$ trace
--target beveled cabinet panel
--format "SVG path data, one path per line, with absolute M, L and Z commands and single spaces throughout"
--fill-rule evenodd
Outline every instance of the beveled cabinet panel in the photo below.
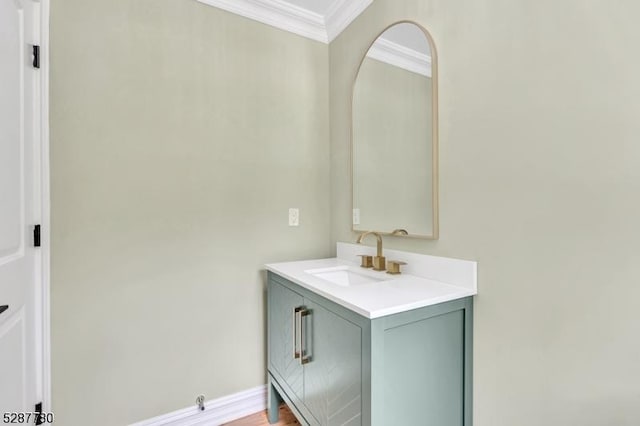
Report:
M 361 395 L 361 329 L 318 304 L 305 299 L 305 305 L 311 313 L 308 318 L 309 341 L 306 345 L 310 351 L 311 361 L 304 366 L 305 389 L 304 402 L 316 419 L 321 425 L 336 426 L 352 426 L 361 425 L 362 400 Z
M 303 305 L 303 297 L 278 283 L 272 282 L 269 286 L 269 306 L 268 317 L 269 345 L 268 354 L 270 366 L 278 372 L 299 399 L 303 398 L 303 388 L 304 384 L 303 367 L 294 356 L 294 309 Z

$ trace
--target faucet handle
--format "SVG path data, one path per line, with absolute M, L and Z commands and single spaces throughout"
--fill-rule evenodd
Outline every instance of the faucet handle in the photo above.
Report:
M 361 257 L 361 264 L 360 266 L 364 268 L 369 268 L 373 267 L 373 256 L 364 254 L 360 255 L 357 256 Z
M 383 256 L 374 256 L 373 259 L 373 269 L 377 271 L 384 271 L 386 268 L 386 258 Z
M 397 274 L 401 274 L 400 267 L 407 264 L 406 262 L 393 260 L 389 260 L 387 263 L 387 273 L 390 274 L 396 275 Z

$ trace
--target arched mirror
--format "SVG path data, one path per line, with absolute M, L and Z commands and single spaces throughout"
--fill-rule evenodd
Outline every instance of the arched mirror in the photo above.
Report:
M 435 48 L 428 32 L 416 23 L 404 21 L 391 25 L 374 40 L 361 62 L 353 87 L 352 110 L 352 165 L 353 231 L 377 231 L 381 233 L 431 239 L 438 239 L 438 181 L 437 60 Z

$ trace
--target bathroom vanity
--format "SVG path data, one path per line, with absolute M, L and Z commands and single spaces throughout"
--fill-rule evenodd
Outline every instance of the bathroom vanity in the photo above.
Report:
M 339 242 L 337 258 L 272 264 L 268 265 L 268 367 L 269 421 L 277 422 L 279 403 L 284 400 L 302 424 L 313 425 L 371 425 L 375 426 L 406 425 L 470 426 L 472 394 L 472 297 L 476 292 L 476 262 L 387 250 L 385 254 L 406 262 L 405 272 L 397 276 L 359 267 L 358 254 L 372 254 L 373 248 Z

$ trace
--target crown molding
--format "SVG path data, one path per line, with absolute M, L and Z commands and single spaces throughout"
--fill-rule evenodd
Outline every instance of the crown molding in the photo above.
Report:
M 371 4 L 374 0 L 360 0 L 356 1 L 352 0 L 335 0 L 327 12 L 325 20 L 326 33 L 329 43 L 333 40 Z
M 202 3 L 222 9 L 302 36 L 308 38 L 325 43 L 328 43 L 323 16 L 280 0 L 196 0 Z
M 341 32 L 361 13 L 371 4 L 373 0 L 336 0 L 331 4 L 326 16 L 305 9 L 282 0 L 196 0 L 202 3 L 222 9 L 227 11 L 301 36 L 328 44 L 332 40 Z
M 380 37 L 371 47 L 367 53 L 367 57 L 369 57 L 403 69 L 429 77 L 431 77 L 431 57 L 427 55 Z

